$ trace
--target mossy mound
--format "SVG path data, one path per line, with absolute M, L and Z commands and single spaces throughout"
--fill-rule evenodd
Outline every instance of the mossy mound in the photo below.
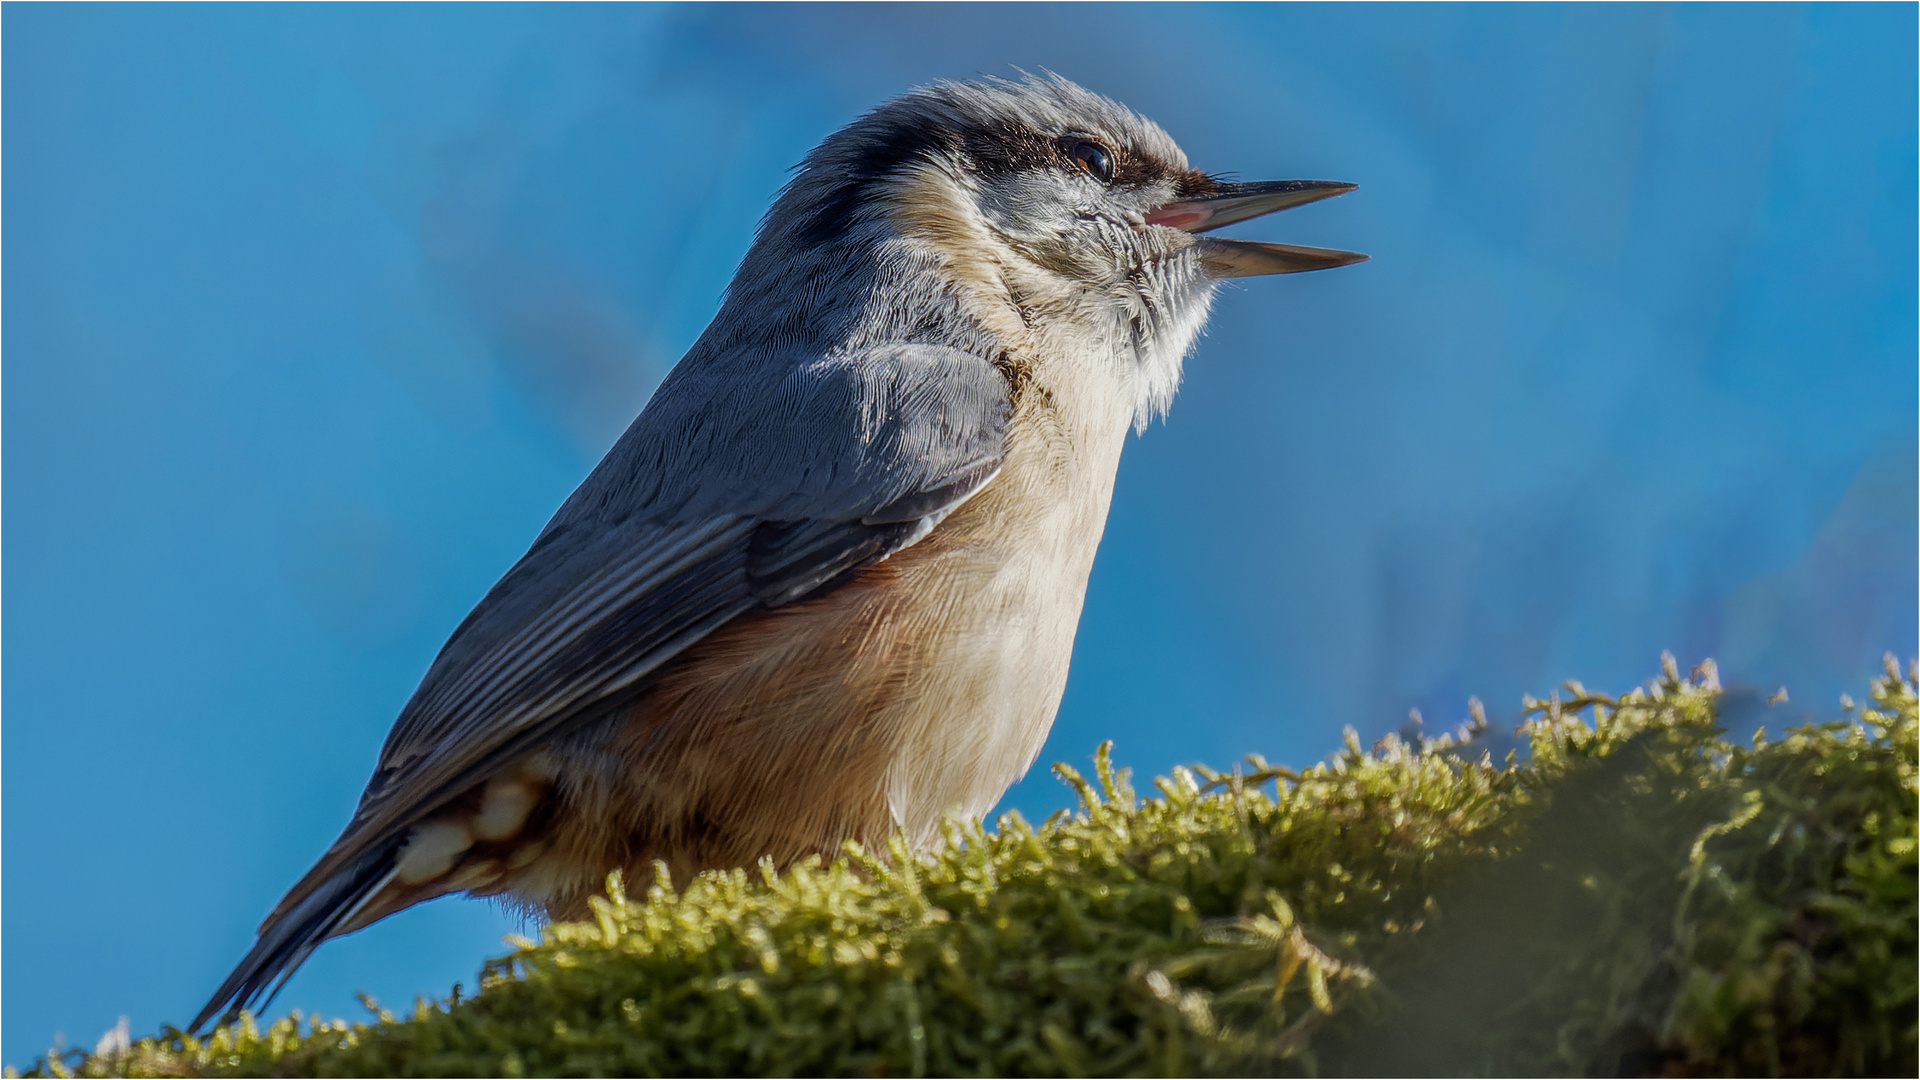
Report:
M 1710 663 L 1683 679 L 1670 661 L 1661 680 L 1617 699 L 1568 685 L 1570 699 L 1530 703 L 1527 757 L 1496 764 L 1468 738 L 1389 739 L 1298 773 L 1253 760 L 1231 774 L 1176 772 L 1141 802 L 1101 751 L 1092 782 L 1061 766 L 1083 805 L 1036 828 L 1008 814 L 994 831 L 954 824 L 945 850 L 925 859 L 852 851 L 831 865 L 704 875 L 681 889 L 664 880 L 632 899 L 615 883 L 593 922 L 556 925 L 483 971 L 479 991 L 362 1025 L 283 1018 L 260 1030 L 250 1019 L 196 1041 L 171 1032 L 107 1056 L 68 1055 L 35 1063 L 40 1075 L 863 1075 L 1410 1074 L 1915 1075 L 1916 1063 L 1916 686 L 1891 661 L 1868 706 L 1742 746 L 1723 738 L 1716 719 L 1721 693 Z

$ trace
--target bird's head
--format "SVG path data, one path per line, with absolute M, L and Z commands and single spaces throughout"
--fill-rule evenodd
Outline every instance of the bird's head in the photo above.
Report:
M 888 262 L 913 268 L 923 290 L 1006 337 L 1102 342 L 1136 367 L 1140 421 L 1164 409 L 1178 383 L 1181 362 L 1205 319 L 1215 284 L 1221 279 L 1322 269 L 1359 262 L 1367 256 L 1341 251 L 1202 236 L 1229 224 L 1344 193 L 1356 185 L 1325 181 L 1225 182 L 1189 166 L 1185 154 L 1160 127 L 1114 102 L 1056 76 L 932 84 L 888 101 L 828 138 L 808 156 L 763 225 L 755 254 L 826 267 Z M 942 287 L 925 289 L 929 260 Z M 881 304 L 897 322 L 903 305 L 890 300 Z

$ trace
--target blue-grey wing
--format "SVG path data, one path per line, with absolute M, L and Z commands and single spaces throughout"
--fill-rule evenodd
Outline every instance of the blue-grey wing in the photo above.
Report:
M 382 844 L 398 843 L 412 823 L 509 760 L 575 722 L 598 715 L 628 699 L 661 664 L 734 617 L 814 594 L 919 539 L 999 471 L 1011 408 L 1008 384 L 998 369 L 981 357 L 934 345 L 898 344 L 783 363 L 748 356 L 681 365 L 520 561 L 457 629 L 398 718 L 354 821 L 308 882 Z
M 495 770 L 575 723 L 602 716 L 631 700 L 660 665 L 734 617 L 824 591 L 851 573 L 917 541 L 998 472 L 1011 410 L 1008 383 L 987 360 L 948 348 L 902 344 L 823 356 L 783 358 L 697 349 L 668 378 L 628 431 L 552 520 L 527 553 L 456 629 L 398 718 L 352 821 L 334 845 L 268 916 L 254 945 L 194 1021 L 192 1029 L 270 997 L 320 942 L 334 935 L 392 873 L 398 848 L 414 824 Z

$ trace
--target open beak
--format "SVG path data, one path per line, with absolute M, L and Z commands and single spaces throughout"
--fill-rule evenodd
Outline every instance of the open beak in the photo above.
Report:
M 1206 195 L 1163 205 L 1146 216 L 1146 222 L 1197 234 L 1263 215 L 1300 206 L 1354 190 L 1358 185 L 1340 182 L 1295 180 L 1216 185 L 1216 190 Z M 1367 255 L 1340 250 L 1207 237 L 1195 241 L 1205 269 L 1215 277 L 1238 277 L 1320 270 L 1366 261 Z

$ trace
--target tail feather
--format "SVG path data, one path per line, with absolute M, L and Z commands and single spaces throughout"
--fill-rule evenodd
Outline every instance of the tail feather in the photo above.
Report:
M 219 1024 L 233 1021 L 243 1009 L 256 1012 L 274 999 L 299 967 L 321 943 L 339 934 L 343 926 L 393 878 L 398 845 L 365 857 L 339 871 L 292 908 L 262 927 L 256 942 L 186 1029 L 190 1034 L 199 1032 L 217 1016 Z

